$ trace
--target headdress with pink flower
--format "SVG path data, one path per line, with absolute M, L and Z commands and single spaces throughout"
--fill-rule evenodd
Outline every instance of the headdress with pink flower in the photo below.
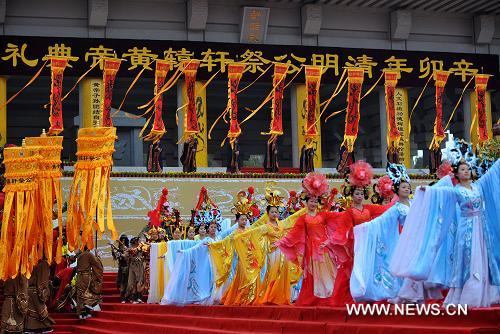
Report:
M 394 195 L 393 188 L 393 182 L 389 176 L 387 175 L 383 175 L 385 176 L 379 178 L 376 183 L 373 187 L 374 195 L 372 195 L 371 199 L 372 203 L 377 204 L 381 204 L 385 200 L 390 200 L 393 196 Z
M 362 188 L 365 194 L 365 198 L 368 199 L 368 186 L 370 186 L 373 176 L 373 170 L 371 165 L 363 160 L 359 160 L 349 166 L 349 172 L 346 178 L 346 183 L 348 184 L 343 186 L 343 192 L 344 196 L 349 196 L 353 193 L 356 188 Z
M 324 196 L 328 193 L 329 189 L 328 182 L 325 175 L 319 173 L 313 172 L 309 172 L 306 176 L 302 182 L 302 186 L 307 197 L 315 197 L 319 198 Z

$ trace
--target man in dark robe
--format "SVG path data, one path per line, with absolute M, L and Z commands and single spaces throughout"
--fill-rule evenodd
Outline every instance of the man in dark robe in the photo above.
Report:
M 129 246 L 129 240 L 127 236 L 123 235 L 119 239 L 119 243 L 118 248 L 111 244 L 112 248 L 112 255 L 115 260 L 118 261 L 118 271 L 116 283 L 117 284 L 117 288 L 120 292 L 120 298 L 122 303 L 126 303 L 126 296 L 128 280 L 128 260 L 125 254 Z
M 300 172 L 302 173 L 306 173 L 313 172 L 314 170 L 314 159 L 315 151 L 314 144 L 311 139 L 307 138 L 305 143 L 302 147 L 301 149 L 300 160 Z
M 196 156 L 198 141 L 194 136 L 190 136 L 185 142 L 183 147 L 183 151 L 180 160 L 183 166 L 183 172 L 196 172 Z
M 2 333 L 23 333 L 24 329 L 25 316 L 28 310 L 28 280 L 23 275 L 19 275 L 13 279 L 8 279 L 4 282 L 3 293 L 5 298 L 2 307 L 1 323 L 0 332 Z
M 158 143 L 151 143 L 149 146 L 148 154 L 147 169 L 148 172 L 161 172 L 163 168 L 162 163 L 161 155 L 162 149 L 159 141 Z
M 90 311 L 101 302 L 101 298 L 103 277 L 103 266 L 101 260 L 89 251 L 89 250 L 86 246 L 84 250 L 77 258 L 77 277 L 76 281 L 77 307 L 77 314 L 80 319 L 85 319 L 91 316 Z
M 279 171 L 278 156 L 278 150 L 277 137 L 272 140 L 267 142 L 267 146 L 266 153 L 264 161 L 264 168 L 265 172 L 274 173 L 278 173 Z
M 49 279 L 50 267 L 46 259 L 41 259 L 33 269 L 31 276 L 28 281 L 28 309 L 25 321 L 24 332 L 47 332 L 52 330 L 52 325 L 56 322 L 49 316 L 46 304 L 50 296 L 49 283 Z
M 226 173 L 240 173 L 240 154 L 239 137 L 238 139 L 237 137 L 233 143 L 234 144 L 228 143 L 229 150 L 228 151 L 228 157 Z

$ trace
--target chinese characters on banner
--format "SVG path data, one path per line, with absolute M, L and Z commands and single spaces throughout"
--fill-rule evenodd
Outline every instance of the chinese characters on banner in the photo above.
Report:
M 0 73 L 4 75 L 32 74 L 35 69 L 47 56 L 68 58 L 69 75 L 77 77 L 102 58 L 118 58 L 126 60 L 126 66 L 120 68 L 118 76 L 134 77 L 137 71 L 146 68 L 150 75 L 154 72 L 153 61 L 162 59 L 173 65 L 173 70 L 186 60 L 200 59 L 199 79 L 205 80 L 216 72 L 227 73 L 228 64 L 238 62 L 248 65 L 244 76 L 250 79 L 262 73 L 274 62 L 280 62 L 289 65 L 287 75 L 296 73 L 305 65 L 321 66 L 323 74 L 327 73 L 322 81 L 326 83 L 335 83 L 344 68 L 364 68 L 366 75 L 365 82 L 369 84 L 374 81 L 382 70 L 387 69 L 397 71 L 399 86 L 423 86 L 426 80 L 436 70 L 449 71 L 451 75 L 448 85 L 460 87 L 482 69 L 483 74 L 498 74 L 498 56 L 478 54 L 431 53 L 412 51 L 351 49 L 318 47 L 261 45 L 172 41 L 60 38 L 56 44 L 50 38 L 38 37 L 5 36 L 0 44 Z M 496 86 L 496 78 L 492 77 L 490 87 Z M 101 71 L 103 64 L 99 64 Z M 98 68 L 91 75 L 98 72 Z
M 93 79 L 91 86 L 91 91 L 92 99 L 91 108 L 92 122 L 91 120 L 92 127 L 100 127 L 102 120 L 101 110 L 101 106 L 100 102 L 102 99 L 102 93 L 103 85 L 102 80 L 98 79 Z
M 385 100 L 386 104 L 387 124 L 387 153 L 389 162 L 394 163 L 399 163 L 399 158 L 397 150 L 398 145 L 401 137 L 398 127 L 396 123 L 395 104 L 395 88 L 397 84 L 398 71 L 389 70 L 384 72 L 385 80 Z
M 475 102 L 473 99 L 473 103 L 476 103 L 477 115 L 477 126 L 478 140 L 480 145 L 491 138 L 490 134 L 488 132 L 488 117 L 486 108 L 486 90 L 488 82 L 490 75 L 482 75 L 480 74 L 475 76 L 475 98 L 476 96 Z M 488 116 L 491 118 L 491 115 Z
M 410 159 L 410 142 L 408 136 L 408 95 L 407 89 L 403 88 L 395 88 L 394 93 L 394 105 L 396 126 L 401 138 L 398 143 L 397 146 L 398 155 L 399 159 L 399 163 L 404 164 L 407 168 L 411 168 Z
M 101 104 L 103 87 L 103 83 L 101 78 L 85 78 L 81 84 L 81 94 L 83 98 L 81 99 L 83 113 L 82 118 L 82 122 L 81 127 L 87 128 L 88 127 L 101 127 L 101 114 L 102 108 Z

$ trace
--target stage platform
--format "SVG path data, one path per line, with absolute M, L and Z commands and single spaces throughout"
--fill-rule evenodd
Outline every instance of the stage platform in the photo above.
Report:
M 103 312 L 96 313 L 95 317 L 84 321 L 77 320 L 75 314 L 51 314 L 56 320 L 55 333 L 107 334 L 130 333 L 167 334 L 246 334 L 254 333 L 311 334 L 433 334 L 500 334 L 500 307 L 481 309 L 469 309 L 467 315 L 444 316 L 361 316 L 349 315 L 346 308 L 279 306 L 209 306 L 193 305 L 181 307 L 150 304 L 121 304 L 114 283 L 117 274 L 105 273 Z

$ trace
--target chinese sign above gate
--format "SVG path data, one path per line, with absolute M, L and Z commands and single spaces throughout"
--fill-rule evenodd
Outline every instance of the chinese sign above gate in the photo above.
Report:
M 247 64 L 245 78 L 255 77 L 265 71 L 274 61 L 289 64 L 288 74 L 294 74 L 305 65 L 323 66 L 322 83 L 332 83 L 338 80 L 344 68 L 359 67 L 364 68 L 366 80 L 370 83 L 377 79 L 385 68 L 399 71 L 399 86 L 423 86 L 434 70 L 448 70 L 452 73 L 448 85 L 459 87 L 464 85 L 470 77 L 477 73 L 493 74 L 490 87 L 495 87 L 499 69 L 498 56 L 494 55 L 367 49 L 359 49 L 274 45 L 263 45 L 178 41 L 66 38 L 42 37 L 3 36 L 0 45 L 0 75 L 32 75 L 48 56 L 63 56 L 68 58 L 67 76 L 79 76 L 103 57 L 117 57 L 125 60 L 119 71 L 118 76 L 135 76 L 143 67 L 152 77 L 154 68 L 152 61 L 159 59 L 167 60 L 176 68 L 183 60 L 200 59 L 199 79 L 206 79 L 218 71 L 226 73 L 228 64 L 237 61 Z M 100 69 L 96 66 L 94 75 L 99 76 Z M 304 75 L 299 75 L 296 80 L 303 81 Z

